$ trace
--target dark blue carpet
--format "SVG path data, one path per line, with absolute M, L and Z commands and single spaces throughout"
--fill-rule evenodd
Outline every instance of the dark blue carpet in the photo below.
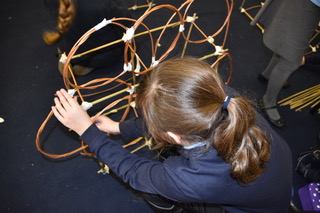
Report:
M 99 167 L 95 159 L 82 156 L 78 154 L 70 158 L 59 160 L 53 160 L 41 155 L 35 147 L 35 138 L 39 127 L 49 112 L 52 104 L 55 91 L 63 86 L 62 78 L 57 69 L 56 46 L 48 47 L 42 40 L 41 35 L 44 30 L 51 29 L 54 24 L 42 1 L 37 0 L 21 1 L 15 0 L 7 1 L 1 0 L 0 17 L 1 34 L 0 39 L 1 48 L 0 53 L 1 62 L 0 81 L 0 115 L 5 121 L 0 124 L 0 140 L 1 144 L 0 153 L 0 212 L 30 212 L 34 213 L 69 212 L 152 212 L 139 194 L 113 175 L 105 175 L 97 174 Z M 243 14 L 239 12 L 240 1 L 236 1 L 231 21 L 231 26 L 226 46 L 233 59 L 234 74 L 230 86 L 245 92 L 256 100 L 264 94 L 267 85 L 257 81 L 257 76 L 266 66 L 272 54 L 262 43 L 262 35 L 258 28 L 249 26 L 250 20 Z M 309 108 L 299 112 L 295 112 L 286 107 L 281 107 L 280 111 L 288 125 L 282 129 L 276 129 L 278 133 L 284 137 L 292 149 L 294 163 L 299 153 L 306 150 L 317 142 L 317 136 L 320 128 L 318 115 L 311 114 Z M 77 137 L 58 124 L 56 120 L 52 118 L 42 136 L 43 146 L 46 151 L 58 154 L 65 153 L 80 146 Z M 225 0 L 211 1 L 198 0 L 190 10 L 190 16 L 195 11 L 199 17 L 198 24 L 208 34 L 216 31 L 220 26 L 226 15 Z M 308 66 L 300 68 L 289 80 L 292 87 L 282 90 L 279 99 L 281 99 L 319 83 L 319 66 Z M 210 46 L 203 45 L 199 48 L 195 45 L 189 45 L 187 55 L 202 56 L 210 53 Z M 299 175 L 294 172 L 294 185 L 295 195 L 294 200 L 298 206 L 299 202 L 297 196 L 297 189 L 308 183 Z M 120 64 L 107 70 L 99 70 L 89 74 L 87 78 L 98 76 L 104 71 L 113 76 L 112 71 L 122 69 Z M 151 23 L 162 18 L 157 16 L 145 21 Z M 170 57 L 179 55 L 181 48 L 173 51 Z M 134 11 L 132 15 L 137 19 L 142 11 Z M 222 62 L 221 68 L 229 69 L 227 62 Z M 141 51 L 142 57 L 147 57 L 151 53 Z M 183 1 L 174 1 L 177 6 Z M 170 42 L 170 37 L 162 43 Z M 141 40 L 141 47 L 146 44 Z M 183 46 L 181 41 L 177 47 Z M 133 1 L 128 1 L 131 6 Z

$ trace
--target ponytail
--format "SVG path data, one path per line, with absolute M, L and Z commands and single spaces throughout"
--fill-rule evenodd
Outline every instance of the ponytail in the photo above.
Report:
M 246 99 L 241 97 L 231 99 L 227 107 L 227 115 L 225 119 L 217 129 L 214 136 L 214 146 L 217 150 L 218 154 L 228 163 L 232 165 L 231 177 L 242 183 L 248 183 L 258 178 L 266 169 L 266 164 L 270 157 L 270 144 L 268 143 L 266 135 L 255 124 L 255 112 L 250 102 Z

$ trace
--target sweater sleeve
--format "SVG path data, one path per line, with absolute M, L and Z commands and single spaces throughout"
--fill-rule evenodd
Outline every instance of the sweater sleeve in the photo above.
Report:
M 119 126 L 122 137 L 126 139 L 127 140 L 132 140 L 136 138 L 145 136 L 147 135 L 146 126 L 142 118 L 140 117 L 138 118 L 131 118 L 127 120 L 120 122 Z
M 188 184 L 184 184 L 184 181 L 179 176 L 179 172 L 166 163 L 159 162 L 132 154 L 128 150 L 124 149 L 121 145 L 114 141 L 107 135 L 98 129 L 94 123 L 84 132 L 80 139 L 85 141 L 89 146 L 92 152 L 96 154 L 97 158 L 108 165 L 112 172 L 122 179 L 125 182 L 130 184 L 130 186 L 137 190 L 148 193 L 159 194 L 169 199 L 184 202 L 201 200 L 201 198 Z M 172 162 L 176 162 L 184 159 L 177 159 Z

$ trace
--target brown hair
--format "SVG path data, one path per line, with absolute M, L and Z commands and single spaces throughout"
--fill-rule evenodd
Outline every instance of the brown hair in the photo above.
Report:
M 141 83 L 137 99 L 137 105 L 142 111 L 148 130 L 155 141 L 158 149 L 175 142 L 167 134 L 168 130 L 180 136 L 185 144 L 192 144 L 198 142 L 206 142 L 208 147 L 213 146 L 221 157 L 232 166 L 231 177 L 242 183 L 248 183 L 258 178 L 264 171 L 270 156 L 270 146 L 267 140 L 266 134 L 255 125 L 255 113 L 250 101 L 242 97 L 232 97 L 225 112 L 222 108 L 226 94 L 224 90 L 224 84 L 216 70 L 211 68 L 207 63 L 189 57 L 178 59 L 171 59 L 159 64 L 154 70 L 145 75 Z
M 47 31 L 43 33 L 43 39 L 48 45 L 52 45 L 53 44 L 59 40 L 61 35 L 68 31 L 71 24 L 74 18 L 76 13 L 75 0 L 60 0 L 59 7 L 59 9 L 57 19 L 57 28 L 58 32 L 51 31 Z

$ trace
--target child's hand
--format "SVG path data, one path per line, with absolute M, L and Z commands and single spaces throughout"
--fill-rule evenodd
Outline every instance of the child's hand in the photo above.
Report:
M 83 110 L 76 100 L 76 98 L 72 98 L 67 92 L 66 90 L 62 89 L 56 92 L 58 97 L 54 98 L 55 106 L 52 106 L 52 110 L 55 116 L 62 124 L 76 132 L 78 135 L 82 135 L 87 128 L 93 123 L 87 112 Z
M 110 117 L 104 116 L 99 116 L 95 121 L 96 125 L 101 131 L 116 135 L 120 133 L 119 126 L 119 122 L 116 122 L 109 118 Z

